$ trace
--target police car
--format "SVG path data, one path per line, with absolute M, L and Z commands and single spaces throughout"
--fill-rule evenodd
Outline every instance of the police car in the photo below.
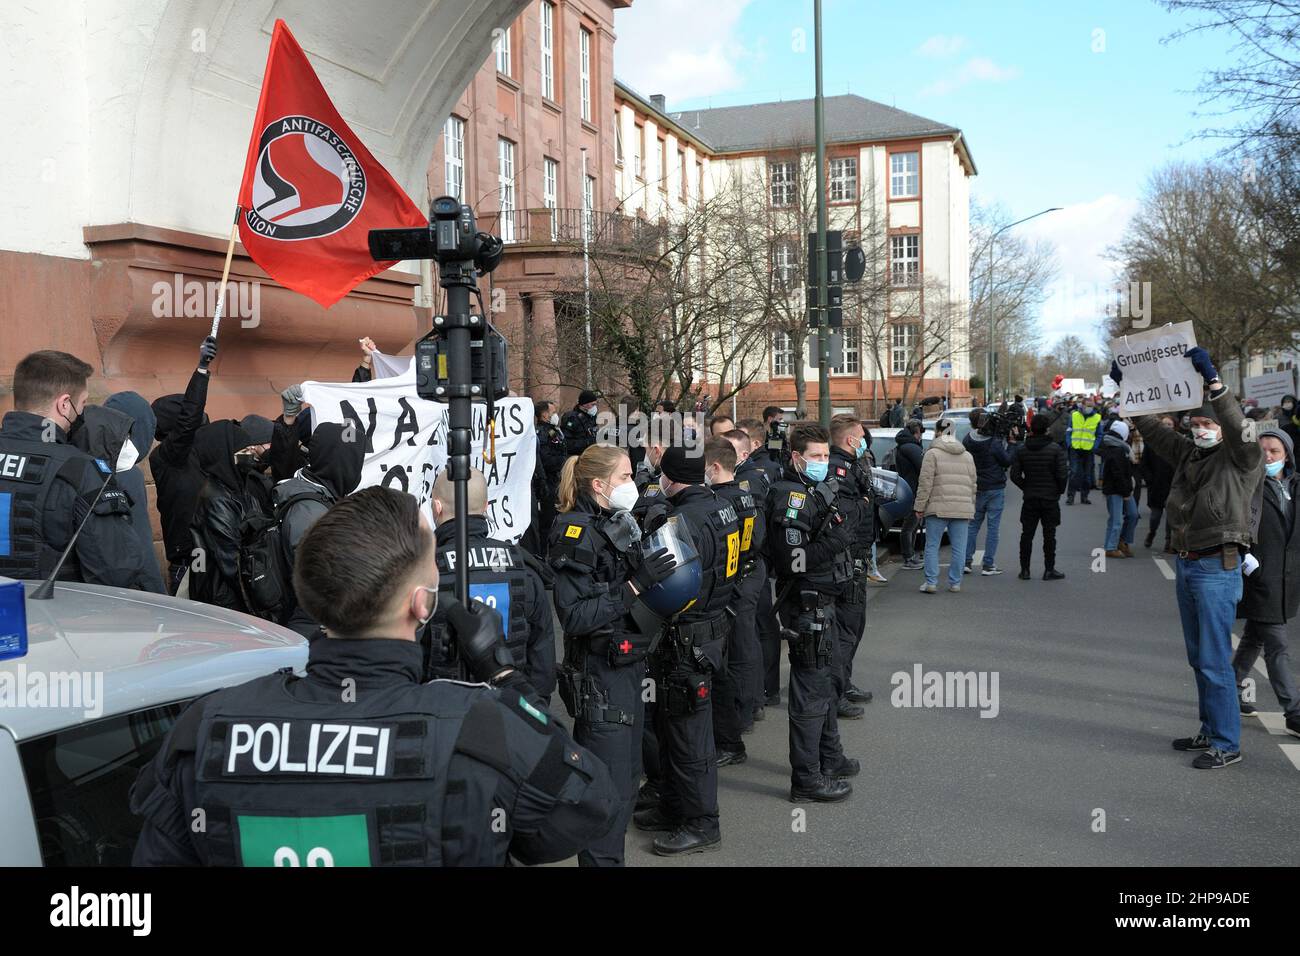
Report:
M 286 667 L 301 671 L 307 662 L 307 641 L 290 630 L 244 614 L 168 596 L 73 582 L 59 582 L 50 601 L 29 597 L 40 582 L 0 581 L 0 647 L 15 648 L 15 627 L 26 626 L 26 653 L 0 661 L 0 866 L 128 866 L 141 823 L 129 812 L 128 795 L 140 769 L 156 754 L 166 733 L 189 701 L 212 690 L 241 683 Z

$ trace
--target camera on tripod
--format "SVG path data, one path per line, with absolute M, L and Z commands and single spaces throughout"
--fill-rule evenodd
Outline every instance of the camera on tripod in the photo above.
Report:
M 986 413 L 977 430 L 982 435 L 993 438 L 1019 440 L 1020 425 L 1017 419 L 1009 413 L 997 410 Z
M 476 277 L 490 273 L 499 263 L 503 253 L 502 239 L 478 230 L 472 208 L 447 195 L 432 201 L 428 227 L 376 230 L 369 232 L 369 251 L 375 260 L 431 259 L 439 263 L 440 284 L 444 289 L 461 288 L 478 293 Z M 480 315 L 469 315 L 465 321 L 470 333 L 470 397 L 475 399 L 502 398 L 508 395 L 506 341 L 486 319 L 480 294 Z M 446 402 L 452 397 L 452 383 L 449 373 L 448 339 L 446 333 L 450 316 L 434 316 L 434 328 L 416 343 L 414 360 L 417 393 L 422 399 Z

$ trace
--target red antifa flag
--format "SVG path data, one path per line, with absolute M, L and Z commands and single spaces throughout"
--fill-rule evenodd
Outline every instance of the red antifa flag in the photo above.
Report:
M 427 219 L 337 113 L 308 60 L 282 19 L 276 21 L 238 199 L 242 212 L 239 224 L 240 238 L 253 260 L 280 284 L 308 296 L 328 308 L 364 280 L 395 264 L 373 261 L 367 248 L 370 229 L 427 226 Z

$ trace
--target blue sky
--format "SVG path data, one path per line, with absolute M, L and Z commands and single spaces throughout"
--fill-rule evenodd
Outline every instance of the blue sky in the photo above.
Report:
M 1148 0 L 1036 0 L 925 0 L 906 4 L 869 0 L 824 0 L 824 88 L 827 95 L 853 92 L 963 129 L 978 167 L 971 194 L 982 202 L 998 202 L 1016 219 L 1055 205 L 1065 208 L 1017 229 L 1057 244 L 1060 273 L 1040 314 L 1045 346 L 1072 331 L 1099 348 L 1094 321 L 1114 274 L 1104 248 L 1120 239 L 1151 172 L 1168 161 L 1209 156 L 1223 144 L 1195 136 L 1215 121 L 1194 91 L 1206 69 L 1231 62 L 1229 36 L 1206 32 L 1164 44 L 1160 41 L 1186 22 Z M 643 94 L 666 93 L 669 110 L 810 97 L 813 93 L 812 0 L 635 0 L 631 9 L 616 14 L 615 73 Z

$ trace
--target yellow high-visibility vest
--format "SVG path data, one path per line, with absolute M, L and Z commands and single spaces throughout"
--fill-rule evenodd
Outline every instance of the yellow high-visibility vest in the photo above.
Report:
M 1085 416 L 1080 410 L 1075 410 L 1072 414 L 1072 424 L 1071 447 L 1077 450 L 1091 451 L 1095 444 L 1097 428 L 1101 421 L 1101 415 L 1095 411 L 1091 416 Z

